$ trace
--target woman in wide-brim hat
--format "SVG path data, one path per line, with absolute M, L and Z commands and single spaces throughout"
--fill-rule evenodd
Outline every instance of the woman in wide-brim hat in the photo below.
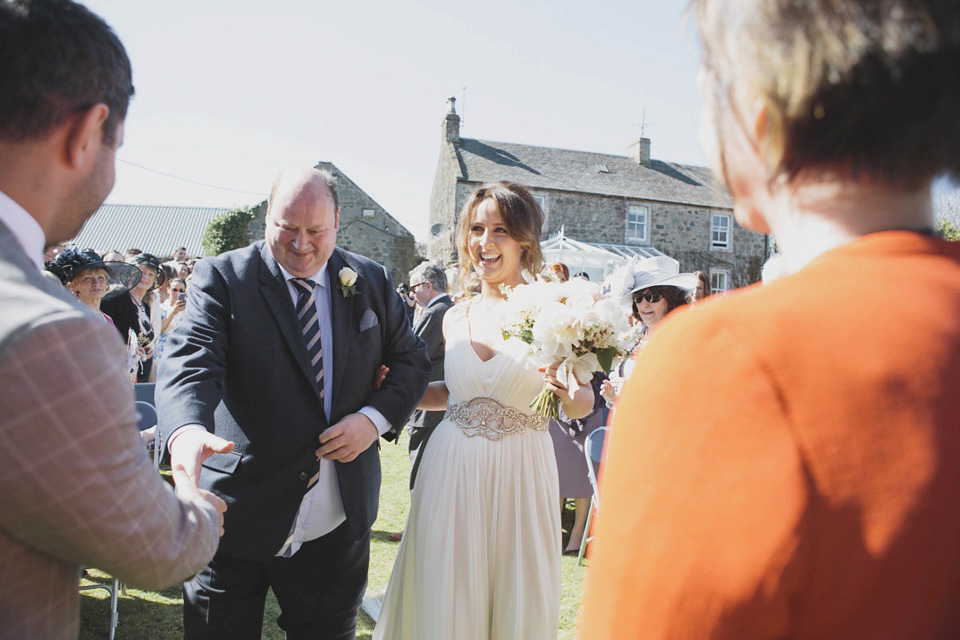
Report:
M 63 285 L 77 296 L 78 300 L 109 324 L 114 324 L 110 316 L 100 310 L 101 301 L 111 287 L 124 291 L 128 291 L 139 283 L 141 276 L 140 270 L 134 266 L 121 262 L 105 261 L 94 250 L 89 248 L 81 251 L 71 248 L 60 252 L 55 259 L 45 264 L 46 270 L 55 275 Z
M 697 288 L 698 278 L 694 273 L 680 273 L 679 264 L 676 260 L 667 256 L 655 256 L 637 262 L 627 269 L 624 287 L 625 291 L 621 295 L 621 304 L 630 315 L 632 323 L 642 323 L 638 344 L 634 348 L 633 355 L 645 346 L 653 331 L 670 312 L 687 304 Z M 623 383 L 633 370 L 634 361 L 632 356 L 621 364 L 618 370 L 601 386 L 601 394 L 611 406 L 618 398 Z
M 136 378 L 137 382 L 148 382 L 152 367 L 154 346 L 158 332 L 154 328 L 155 323 L 152 312 L 156 302 L 151 292 L 164 282 L 165 274 L 161 268 L 159 259 L 151 254 L 143 253 L 131 258 L 132 266 L 139 269 L 142 274 L 140 282 L 128 291 L 112 291 L 103 299 L 102 306 L 104 312 L 111 316 L 122 338 L 126 342 L 131 353 L 138 352 L 139 367 Z

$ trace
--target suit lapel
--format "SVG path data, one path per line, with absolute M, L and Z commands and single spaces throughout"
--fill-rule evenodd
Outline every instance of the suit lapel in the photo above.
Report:
M 359 294 L 348 298 L 343 296 L 339 287 L 339 273 L 342 268 L 349 267 L 359 274 L 359 270 L 353 265 L 348 264 L 340 248 L 335 248 L 328 262 L 328 268 L 327 272 L 330 286 L 330 303 L 333 340 L 333 379 L 332 390 L 334 403 L 338 395 L 338 389 L 344 377 L 354 330 L 354 301 L 361 299 Z M 365 286 L 370 286 L 358 277 L 356 285 L 358 292 Z
M 308 357 L 303 337 L 295 312 L 287 285 L 276 261 L 264 245 L 261 250 L 261 261 L 259 278 L 261 285 L 260 291 L 280 332 L 290 349 L 296 363 L 315 391 L 314 376 Z M 316 397 L 320 400 L 318 391 Z

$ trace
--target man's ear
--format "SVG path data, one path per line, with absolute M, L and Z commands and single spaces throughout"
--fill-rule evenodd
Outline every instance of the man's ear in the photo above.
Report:
M 96 159 L 103 141 L 103 124 L 109 115 L 109 107 L 102 103 L 98 103 L 88 109 L 78 112 L 68 120 L 66 124 L 67 128 L 64 151 L 64 159 L 70 168 L 84 168 Z
M 336 211 L 335 218 L 335 225 L 334 230 L 337 231 L 339 230 L 340 216 L 340 211 L 339 206 Z

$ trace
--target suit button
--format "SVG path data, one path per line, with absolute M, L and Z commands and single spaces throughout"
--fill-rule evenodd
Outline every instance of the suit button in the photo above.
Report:
M 308 478 L 309 477 L 307 473 L 305 472 L 301 472 L 299 475 L 299 479 L 302 481 L 306 481 Z

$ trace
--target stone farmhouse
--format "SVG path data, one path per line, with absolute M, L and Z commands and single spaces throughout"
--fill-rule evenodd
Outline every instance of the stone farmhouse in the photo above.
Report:
M 629 155 L 622 156 L 464 138 L 460 137 L 460 119 L 455 110 L 455 99 L 450 97 L 442 128 L 441 148 L 430 202 L 430 235 L 427 242 L 428 259 L 448 261 L 457 259 L 454 236 L 458 214 L 472 191 L 483 182 L 505 179 L 529 186 L 545 213 L 543 247 L 556 246 L 557 238 L 567 238 L 594 252 L 610 254 L 613 267 L 627 258 L 666 254 L 680 261 L 681 271 L 709 271 L 713 290 L 719 292 L 759 281 L 762 266 L 771 249 L 765 235 L 741 228 L 733 218 L 731 197 L 723 186 L 716 183 L 707 168 L 651 159 L 651 140 L 643 137 L 629 146 Z M 609 272 L 609 267 L 591 276 L 601 277 Z
M 315 168 L 329 171 L 336 179 L 341 215 L 337 243 L 341 248 L 375 260 L 389 269 L 394 283 L 406 282 L 409 271 L 421 261 L 418 255 L 414 236 L 370 196 L 331 162 L 319 162 Z M 264 238 L 264 222 L 266 211 L 266 201 L 257 208 L 257 216 L 247 228 L 247 238 L 252 241 Z

